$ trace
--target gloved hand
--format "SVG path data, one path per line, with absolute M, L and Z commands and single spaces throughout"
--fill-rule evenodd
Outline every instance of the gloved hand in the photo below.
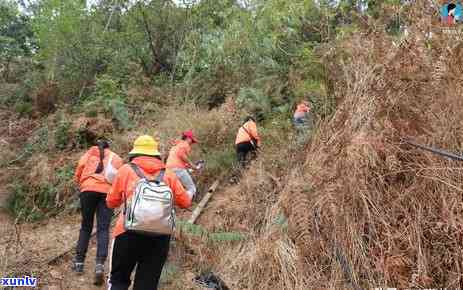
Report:
M 196 169 L 198 170 L 202 169 L 205 163 L 205 161 L 203 160 L 198 160 L 200 161 L 196 162 Z

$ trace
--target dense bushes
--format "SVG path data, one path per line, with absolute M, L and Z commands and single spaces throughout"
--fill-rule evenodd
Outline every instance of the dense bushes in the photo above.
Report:
M 42 79 L 56 83 L 60 95 L 54 102 L 79 103 L 92 99 L 116 115 L 115 121 L 123 128 L 129 128 L 122 103 L 121 92 L 143 76 L 150 80 L 150 85 L 186 87 L 186 93 L 176 97 L 215 107 L 221 104 L 230 94 L 241 95 L 240 91 L 243 87 L 262 92 L 265 96 L 270 96 L 272 105 L 280 105 L 295 97 L 305 95 L 308 86 L 303 87 L 292 80 L 295 73 L 312 79 L 312 89 L 320 86 L 320 64 L 315 62 L 303 64 L 321 38 L 309 36 L 305 30 L 308 24 L 319 20 L 322 10 L 310 1 L 297 1 L 289 3 L 279 0 L 258 3 L 251 9 L 246 9 L 231 1 L 204 1 L 190 7 L 177 6 L 168 1 L 153 1 L 149 3 L 141 3 L 128 7 L 109 6 L 103 2 L 85 10 L 82 4 L 67 0 L 58 5 L 56 1 L 43 0 L 31 11 L 34 16 L 30 23 L 39 48 L 33 56 L 42 68 L 34 68 L 34 72 L 40 72 Z M 101 89 L 110 91 L 112 102 L 105 97 L 101 98 Z M 19 104 L 17 110 L 28 114 L 28 105 Z M 40 79 L 32 74 L 24 79 Z M 89 108 L 89 115 L 96 115 L 93 109 Z M 36 83 L 34 89 L 44 86 Z
M 30 222 L 40 220 L 44 218 L 49 217 L 58 213 L 66 206 L 71 194 L 75 193 L 72 181 L 74 166 L 69 164 L 65 166 L 49 172 L 47 168 L 39 168 L 39 170 L 46 170 L 40 174 L 36 172 L 26 176 L 22 180 L 18 180 L 14 183 L 10 185 L 11 194 L 7 203 L 7 208 L 17 220 Z M 39 178 L 39 180 L 31 180 L 31 178 Z M 45 176 L 48 172 L 51 176 Z M 40 165 L 44 165 L 42 162 Z
M 124 129 L 129 129 L 131 126 L 131 122 L 129 117 L 129 113 L 125 105 L 126 95 L 125 93 L 118 83 L 107 75 L 104 75 L 96 79 L 94 93 L 85 100 L 83 106 L 87 116 L 90 117 L 95 117 L 100 113 L 104 114 L 112 119 L 119 128 Z

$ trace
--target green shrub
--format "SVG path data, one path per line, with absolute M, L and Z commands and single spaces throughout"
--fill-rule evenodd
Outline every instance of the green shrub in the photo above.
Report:
M 226 242 L 241 241 L 246 239 L 246 235 L 242 233 L 238 232 L 219 232 L 211 233 L 201 226 L 199 225 L 191 224 L 185 221 L 179 220 L 177 223 L 177 228 L 182 232 L 191 235 L 196 236 L 200 236 L 211 242 Z
M 112 117 L 119 128 L 124 129 L 130 129 L 132 126 L 129 116 L 129 113 L 125 103 L 119 100 L 113 100 L 108 104 L 110 104 Z
M 33 111 L 33 107 L 32 103 L 28 102 L 17 102 L 14 108 L 17 113 L 22 117 L 28 116 L 31 115 L 32 111 Z
M 267 96 L 265 96 L 261 90 L 253 88 L 242 88 L 239 93 L 237 100 L 237 105 L 242 109 L 255 116 L 259 119 L 263 118 L 271 112 L 271 99 Z
M 222 150 L 215 150 L 203 155 L 207 157 L 205 158 L 206 164 L 204 175 L 209 176 L 214 176 L 218 177 L 221 173 L 230 171 L 234 166 L 236 162 L 236 156 L 235 151 L 233 146 L 227 146 Z
M 86 111 L 85 112 L 85 116 L 90 118 L 94 118 L 98 116 L 98 109 L 95 107 L 88 107 Z
M 54 137 L 55 141 L 55 145 L 56 149 L 63 150 L 66 148 L 69 143 L 71 139 L 71 135 L 70 128 L 71 124 L 69 121 L 63 120 L 58 124 L 58 125 L 55 131 Z
M 58 168 L 55 175 L 56 177 L 56 181 L 58 185 L 61 185 L 68 182 L 72 181 L 74 174 L 74 165 L 71 163 L 64 166 Z
M 95 117 L 100 113 L 108 115 L 118 127 L 125 130 L 131 128 L 132 124 L 130 120 L 129 112 L 126 105 L 126 93 L 121 88 L 117 81 L 113 80 L 109 75 L 103 75 L 96 80 L 94 93 L 87 99 L 83 105 L 85 115 L 89 117 Z
M 202 226 L 189 223 L 185 221 L 179 220 L 178 220 L 176 225 L 178 230 L 185 233 L 196 236 L 202 236 L 207 235 L 207 230 L 202 227 Z
M 64 206 L 68 203 L 64 202 L 74 193 L 73 188 L 73 164 L 68 164 L 68 165 L 57 168 L 54 174 L 53 182 L 34 187 L 25 180 L 14 183 L 11 187 L 12 193 L 7 202 L 7 208 L 19 221 L 32 222 L 36 221 L 55 215 L 64 209 Z M 61 200 L 58 200 L 58 193 Z
M 35 152 L 46 152 L 48 149 L 48 127 L 44 126 L 35 131 L 29 139 L 15 159 L 11 160 L 6 160 L 0 161 L 0 166 L 9 165 L 19 162 L 28 158 Z
M 209 235 L 209 240 L 213 242 L 230 242 L 246 240 L 244 239 L 246 238 L 244 234 L 237 232 L 221 232 L 217 233 L 213 233 Z
M 46 186 L 35 190 L 25 183 L 16 183 L 12 185 L 12 193 L 7 202 L 7 208 L 19 221 L 32 222 L 40 220 L 56 212 L 54 205 L 55 196 L 56 192 L 52 186 Z

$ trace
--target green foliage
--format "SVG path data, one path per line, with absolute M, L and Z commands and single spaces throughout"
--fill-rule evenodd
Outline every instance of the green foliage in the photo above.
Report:
M 230 172 L 231 169 L 235 167 L 236 163 L 236 155 L 235 150 L 233 146 L 229 146 L 221 149 L 211 150 L 203 153 L 202 155 L 205 156 L 206 165 L 204 171 L 201 175 L 201 179 L 206 180 L 210 178 L 216 178 L 224 172 Z
M 199 236 L 204 236 L 208 234 L 207 230 L 202 227 L 202 226 L 194 224 L 189 223 L 185 221 L 179 220 L 177 220 L 177 222 L 176 226 L 179 231 L 190 234 L 190 235 Z
M 338 11 L 353 11 L 343 1 L 338 5 L 333 1 L 285 0 L 253 1 L 250 9 L 243 9 L 242 4 L 235 1 L 223 0 L 204 0 L 190 7 L 181 7 L 168 0 L 143 2 L 139 1 L 132 5 L 121 4 L 113 5 L 103 1 L 86 10 L 84 2 L 69 0 L 41 0 L 34 11 L 33 26 L 40 46 L 36 59 L 45 65 L 49 79 L 57 79 L 60 86 L 60 92 L 72 100 L 81 102 L 77 96 L 85 98 L 87 105 L 86 114 L 94 116 L 101 112 L 88 100 L 105 101 L 97 105 L 109 113 L 121 128 L 130 128 L 125 99 L 116 97 L 129 84 L 142 78 L 148 78 L 157 86 L 180 84 L 186 88 L 185 101 L 189 98 L 212 107 L 219 105 L 229 93 L 239 94 L 241 99 L 253 101 L 249 109 L 258 114 L 267 115 L 271 113 L 271 107 L 279 107 L 298 96 L 305 95 L 305 90 L 324 92 L 320 80 L 320 66 L 313 52 L 319 43 L 333 39 L 336 34 L 333 24 Z M 297 82 L 292 78 L 298 76 Z
M 232 242 L 241 241 L 245 240 L 245 236 L 241 233 L 237 232 L 220 232 L 218 233 L 213 233 L 209 235 L 209 237 L 210 241 L 219 243 L 220 242 Z
M 274 107 L 281 107 L 300 97 L 305 97 L 313 93 L 320 95 L 327 94 L 321 79 L 323 68 L 315 51 L 324 43 L 348 35 L 356 30 L 356 22 L 359 14 L 375 15 L 375 11 L 386 5 L 396 5 L 402 1 L 385 1 L 380 5 L 378 1 L 364 0 L 353 1 L 313 0 L 252 0 L 248 9 L 243 9 L 241 2 L 225 0 L 204 0 L 192 6 L 178 6 L 172 1 L 138 1 L 131 5 L 123 1 L 114 3 L 101 1 L 88 8 L 84 1 L 64 0 L 40 0 L 32 10 L 32 27 L 38 42 L 38 49 L 34 58 L 44 66 L 48 79 L 57 80 L 60 87 L 60 93 L 70 101 L 81 103 L 91 100 L 102 101 L 96 110 L 90 101 L 86 113 L 90 116 L 96 116 L 100 111 L 99 107 L 112 116 L 118 126 L 124 129 L 130 128 L 127 105 L 122 93 L 128 85 L 146 78 L 157 86 L 173 86 L 179 83 L 186 93 L 179 96 L 186 101 L 193 98 L 197 103 L 213 106 L 220 105 L 228 94 L 237 94 L 242 100 L 251 99 L 250 110 L 258 114 L 269 115 Z M 398 21 L 393 20 L 388 30 L 395 31 L 399 28 Z
M 109 115 L 121 129 L 128 129 L 132 127 L 127 107 L 125 103 L 126 95 L 117 82 L 107 75 L 103 75 L 97 79 L 94 92 L 87 100 L 83 106 L 87 116 L 95 116 L 99 113 L 103 113 Z
M 72 181 L 74 174 L 74 167 L 72 163 L 57 169 L 56 174 L 56 182 L 58 186 L 63 186 L 63 184 L 67 183 L 72 182 Z
M 12 185 L 12 193 L 7 203 L 7 208 L 19 221 L 32 222 L 37 221 L 42 219 L 53 213 L 57 213 L 54 207 L 55 194 L 56 194 L 52 185 L 42 187 L 38 189 L 34 189 L 25 183 L 16 183 Z
M 269 97 L 264 95 L 262 91 L 252 88 L 244 88 L 240 90 L 237 100 L 237 105 L 242 109 L 259 118 L 261 118 L 271 112 L 271 101 Z
M 33 153 L 42 152 L 46 152 L 48 149 L 48 142 L 49 136 L 48 127 L 44 126 L 35 131 L 29 139 L 25 146 L 23 148 L 21 152 L 15 159 L 11 160 L 4 160 L 0 162 L 0 166 L 8 166 L 13 164 L 24 160 L 30 157 Z
M 206 229 L 199 225 L 191 224 L 185 221 L 177 221 L 177 226 L 178 230 L 184 233 L 196 236 L 200 236 L 206 239 L 207 241 L 219 243 L 222 242 L 232 242 L 241 241 L 246 239 L 246 235 L 242 233 L 238 232 L 221 232 L 209 233 Z
M 62 119 L 59 123 L 54 133 L 55 147 L 57 149 L 62 150 L 66 149 L 72 138 L 71 139 L 71 135 L 70 128 L 71 124 L 69 121 Z
M 114 100 L 110 103 L 111 109 L 111 113 L 118 126 L 123 129 L 129 129 L 132 127 L 130 119 L 128 110 L 124 103 L 125 102 Z
M 49 72 L 49 79 L 55 80 L 56 70 L 60 70 L 59 73 L 64 73 L 68 76 L 75 68 L 73 64 L 78 58 L 83 65 L 87 65 L 88 63 L 82 53 L 92 51 L 93 46 L 89 47 L 84 51 L 82 46 L 78 43 L 80 39 L 79 35 L 86 22 L 82 21 L 84 16 L 85 3 L 81 1 L 77 1 L 67 0 L 63 1 L 59 0 L 44 0 L 39 2 L 35 14 L 33 25 L 34 30 L 37 36 L 39 49 L 38 59 L 45 64 Z M 61 70 L 59 64 L 60 60 L 66 63 L 66 70 Z M 73 48 L 72 53 L 70 48 Z
M 16 112 L 21 116 L 19 117 L 24 117 L 29 115 L 32 113 L 33 109 L 33 107 L 31 103 L 29 102 L 21 102 L 21 101 L 16 103 L 14 108 Z
M 34 46 L 34 42 L 32 30 L 30 24 L 30 20 L 28 16 L 24 15 L 19 12 L 18 4 L 14 1 L 6 0 L 0 0 L 0 64 L 4 64 L 5 68 L 3 72 L 3 77 L 8 81 L 11 63 L 16 58 L 22 56 L 29 56 Z
M 95 89 L 92 98 L 94 99 L 101 100 L 105 101 L 114 99 L 118 99 L 122 98 L 122 94 L 120 89 L 118 83 L 109 76 L 108 75 L 104 75 L 96 79 Z
M 19 221 L 32 222 L 40 220 L 54 215 L 63 210 L 66 204 L 65 199 L 70 197 L 74 193 L 73 188 L 73 183 L 74 165 L 71 163 L 56 169 L 51 179 L 51 182 L 43 182 L 38 185 L 27 180 L 27 178 L 21 181 L 14 182 L 11 186 L 11 194 L 7 203 L 7 208 Z

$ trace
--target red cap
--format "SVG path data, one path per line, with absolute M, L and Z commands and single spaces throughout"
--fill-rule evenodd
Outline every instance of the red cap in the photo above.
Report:
M 198 141 L 197 139 L 194 135 L 193 131 L 191 130 L 187 130 L 188 131 L 184 131 L 182 134 L 184 137 L 189 138 L 194 142 L 192 143 L 198 143 Z

